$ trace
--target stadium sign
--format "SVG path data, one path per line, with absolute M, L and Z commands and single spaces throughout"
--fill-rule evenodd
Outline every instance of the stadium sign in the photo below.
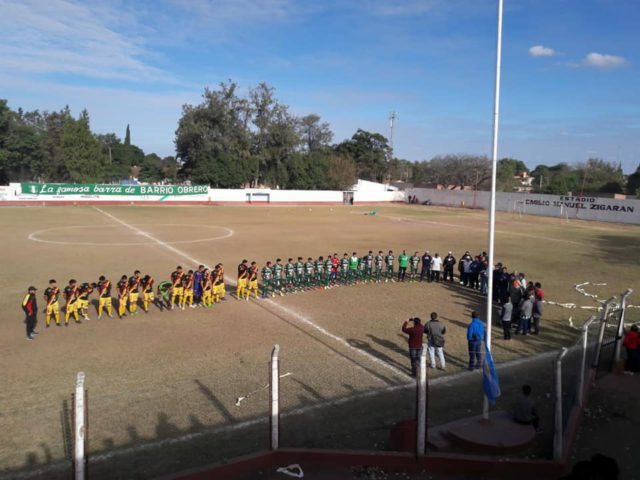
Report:
M 25 182 L 21 183 L 21 194 L 40 195 L 50 195 L 54 196 L 63 195 L 110 195 L 133 196 L 174 196 L 197 195 L 208 194 L 209 190 L 209 186 L 205 185 L 124 185 L 88 184 L 54 183 L 36 183 Z

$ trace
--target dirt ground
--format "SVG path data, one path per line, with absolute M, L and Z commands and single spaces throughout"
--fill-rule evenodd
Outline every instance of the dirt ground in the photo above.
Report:
M 67 470 L 70 396 L 78 370 L 86 372 L 90 414 L 89 454 L 103 460 L 138 452 L 125 478 L 149 478 L 148 466 L 157 461 L 148 445 L 170 445 L 177 453 L 182 439 L 201 439 L 195 450 L 205 464 L 267 447 L 267 368 L 272 345 L 281 345 L 281 373 L 292 373 L 281 381 L 281 407 L 293 417 L 304 419 L 299 428 L 308 432 L 297 446 L 312 446 L 314 426 L 351 425 L 357 431 L 404 419 L 412 407 L 405 386 L 410 382 L 405 339 L 399 330 L 404 319 L 437 311 L 447 326 L 447 375 L 462 370 L 466 362 L 464 331 L 471 308 L 484 312 L 483 298 L 455 284 L 391 284 L 362 285 L 302 293 L 266 301 L 238 302 L 231 298 L 213 309 L 150 313 L 122 319 L 104 319 L 45 329 L 43 314 L 39 318 L 39 335 L 34 342 L 26 342 L 19 303 L 27 285 L 34 284 L 43 291 L 52 276 L 63 286 L 69 278 L 94 282 L 101 273 L 114 280 L 137 269 L 164 280 L 178 263 L 187 268 L 223 261 L 230 279 L 240 259 L 263 261 L 270 259 L 384 249 L 461 254 L 486 250 L 486 212 L 414 206 L 350 207 L 7 207 L 0 210 L 3 274 L 1 278 L 0 349 L 4 352 L 3 387 L 0 396 L 0 471 L 9 477 L 29 472 L 51 479 L 51 472 Z M 578 222 L 562 224 L 556 219 L 502 215 L 497 223 L 496 257 L 532 280 L 541 281 L 549 299 L 594 306 L 595 302 L 574 291 L 573 284 L 589 281 L 608 284 L 589 290 L 605 298 L 637 284 L 638 227 Z M 576 332 L 568 320 L 579 326 L 590 312 L 547 307 L 541 337 L 502 343 L 495 329 L 494 356 L 498 363 L 574 343 Z M 192 447 L 187 458 L 177 455 L 162 471 L 176 471 L 197 463 Z M 383 395 L 374 415 L 370 402 L 378 392 L 405 392 L 405 396 Z M 351 398 L 363 403 L 361 410 L 341 409 Z M 430 420 L 436 424 L 447 420 L 446 408 Z M 342 447 L 358 447 L 361 441 L 340 439 Z M 628 320 L 637 321 L 640 310 L 629 310 Z M 238 407 L 235 399 L 250 393 Z M 460 401 L 460 391 L 450 398 Z M 364 213 L 376 209 L 375 217 Z

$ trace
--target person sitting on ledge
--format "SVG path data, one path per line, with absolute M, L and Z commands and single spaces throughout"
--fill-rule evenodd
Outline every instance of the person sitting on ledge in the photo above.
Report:
M 539 425 L 539 418 L 535 406 L 535 404 L 531 396 L 532 389 L 530 385 L 522 385 L 522 393 L 517 398 L 514 407 L 514 413 L 513 418 L 516 423 L 524 425 L 532 425 L 535 429 L 537 433 L 541 432 Z

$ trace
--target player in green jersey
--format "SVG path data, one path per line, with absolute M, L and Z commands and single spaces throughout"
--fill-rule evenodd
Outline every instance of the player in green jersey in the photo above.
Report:
M 366 281 L 368 282 L 372 281 L 373 265 L 373 261 L 374 257 L 372 251 L 369 251 L 367 255 L 364 258 L 364 276 Z
M 349 283 L 353 283 L 357 281 L 358 277 L 358 271 L 359 259 L 356 252 L 353 252 L 351 257 L 349 259 Z
M 303 289 L 304 277 L 304 265 L 302 257 L 298 257 L 297 261 L 295 265 L 295 286 L 297 291 L 301 291 Z
M 394 264 L 394 258 L 393 251 L 389 250 L 388 254 L 385 258 L 386 270 L 386 275 L 385 282 L 388 282 L 390 279 L 393 283 L 395 281 L 393 277 L 394 277 L 394 272 L 393 268 Z
M 304 265 L 304 288 L 309 290 L 312 286 L 312 283 L 314 275 L 313 264 L 313 259 L 309 256 L 307 260 Z
M 421 258 L 418 252 L 417 251 L 410 257 L 409 261 L 410 267 L 410 281 L 414 283 L 417 279 L 418 275 L 418 269 L 420 262 Z
M 331 287 L 332 275 L 333 264 L 332 260 L 332 256 L 329 254 L 326 259 L 325 261 L 324 268 L 324 289 L 328 289 Z
M 343 285 L 347 285 L 349 278 L 349 258 L 347 253 L 344 253 L 343 257 L 340 262 L 340 268 L 339 272 L 341 277 L 340 280 Z
M 283 288 L 282 279 L 283 267 L 281 258 L 277 258 L 276 263 L 272 266 L 273 282 L 273 293 L 282 296 L 284 295 Z
M 384 258 L 383 251 L 379 251 L 374 260 L 375 264 L 375 279 L 376 283 L 380 283 L 382 281 L 382 277 Z
M 268 298 L 270 294 L 269 292 L 271 291 L 271 295 L 273 295 L 273 281 L 272 283 L 273 276 L 272 265 L 271 261 L 267 261 L 265 267 L 262 268 L 261 274 L 262 278 L 261 281 L 262 292 L 261 294 L 262 298 Z
M 403 282 L 404 282 L 408 265 L 409 259 L 408 255 L 407 255 L 405 250 L 404 249 L 400 255 L 399 254 L 398 260 L 399 264 L 398 277 L 398 282 L 402 281 Z
M 284 287 L 286 293 L 291 293 L 295 292 L 295 266 L 293 262 L 293 258 L 289 258 L 288 263 L 284 266 L 285 278 L 285 283 Z
M 323 256 L 320 256 L 314 263 L 314 279 L 313 284 L 316 289 L 322 286 L 323 279 L 324 261 Z

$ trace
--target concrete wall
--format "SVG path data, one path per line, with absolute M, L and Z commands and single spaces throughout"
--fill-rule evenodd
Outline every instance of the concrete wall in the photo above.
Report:
M 506 212 L 518 212 L 526 214 L 554 217 L 562 217 L 566 216 L 571 219 L 594 220 L 615 223 L 621 223 L 640 224 L 640 200 L 620 200 L 616 199 L 580 196 L 551 195 L 496 192 L 496 210 Z M 463 191 L 424 189 L 409 189 L 404 193 L 417 197 L 419 204 L 429 199 L 433 205 L 441 205 L 446 206 L 489 209 L 490 193 L 482 191 Z
M 120 203 L 127 204 L 153 204 L 157 203 L 176 204 L 245 204 L 250 203 L 291 204 L 343 204 L 343 191 L 274 190 L 270 189 L 209 189 L 207 194 L 181 195 L 96 195 L 83 194 L 63 195 L 50 195 L 23 193 L 19 183 L 13 183 L 8 186 L 0 188 L 0 205 L 42 204 L 64 205 Z M 405 197 L 403 192 L 368 189 L 364 191 L 354 191 L 354 203 L 403 202 Z

